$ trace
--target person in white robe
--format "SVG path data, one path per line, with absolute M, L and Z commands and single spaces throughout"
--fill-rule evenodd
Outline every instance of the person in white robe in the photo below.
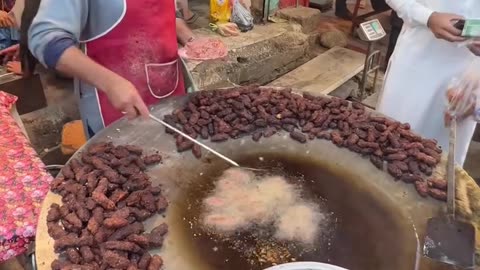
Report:
M 460 76 L 471 66 L 474 59 L 480 55 L 480 43 L 476 42 L 467 47 L 458 46 L 459 42 L 464 42 L 465 38 L 461 37 L 461 31 L 454 26 L 456 21 L 467 18 L 480 18 L 480 0 L 459 0 L 455 1 L 441 0 L 387 0 L 387 2 L 398 14 L 404 20 L 404 24 L 388 66 L 384 84 L 377 107 L 378 111 L 399 121 L 410 123 L 413 130 L 425 137 L 435 139 L 445 150 L 448 145 L 448 130 L 445 126 L 444 119 L 444 113 L 446 105 L 446 94 L 449 83 L 454 77 Z M 475 121 L 470 117 L 458 123 L 457 135 L 456 160 L 460 165 L 464 163 L 469 145 L 476 125 Z M 477 73 L 480 77 L 480 66 Z

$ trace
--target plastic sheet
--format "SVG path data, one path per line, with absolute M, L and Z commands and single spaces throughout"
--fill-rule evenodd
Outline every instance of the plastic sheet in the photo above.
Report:
M 452 79 L 448 87 L 447 96 L 446 123 L 448 125 L 450 118 L 455 117 L 461 119 L 472 116 L 478 121 L 480 120 L 480 102 L 478 97 L 480 96 L 480 77 L 478 71 L 480 67 L 480 60 L 474 60 L 464 73 Z
M 252 30 L 254 26 L 253 21 L 253 17 L 250 12 L 250 11 L 245 8 L 242 4 L 240 0 L 234 0 L 231 21 L 236 24 L 242 32 L 244 32 Z

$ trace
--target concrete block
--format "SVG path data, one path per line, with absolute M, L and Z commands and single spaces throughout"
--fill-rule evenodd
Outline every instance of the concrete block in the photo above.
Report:
M 288 49 L 288 53 L 284 53 L 274 54 L 269 55 L 259 61 L 252 61 L 243 65 L 241 70 L 239 73 L 239 84 L 252 84 L 250 83 L 264 84 L 269 82 L 275 79 L 279 76 L 287 72 L 301 64 L 295 65 L 293 67 L 289 67 L 290 63 L 295 63 L 305 55 L 305 46 L 300 46 L 298 47 L 292 47 Z
M 303 33 L 309 33 L 315 31 L 318 26 L 320 22 L 321 18 L 321 14 L 320 10 L 311 8 L 303 7 L 299 7 L 297 8 L 288 8 L 277 11 L 277 16 L 284 19 L 295 22 L 301 25 Z
M 322 33 L 320 36 L 320 40 L 319 40 L 321 45 L 327 48 L 340 47 L 346 47 L 348 44 L 348 39 L 347 35 L 343 32 L 336 30 Z
M 192 66 L 192 62 L 187 64 L 199 89 L 210 89 L 218 87 L 226 87 L 234 85 L 249 84 L 265 84 L 273 80 L 308 61 L 312 58 L 308 53 L 312 43 L 309 39 L 309 36 L 291 29 L 292 24 L 269 24 L 265 27 L 257 27 L 253 30 L 240 37 L 232 37 L 223 39 L 229 49 L 229 57 L 225 60 L 205 61 Z
M 349 80 L 336 89 L 329 94 L 332 96 L 334 96 L 339 98 L 344 99 L 348 98 L 353 92 L 358 91 L 359 87 L 358 83 L 354 80 L 353 79 Z
M 361 102 L 371 107 L 376 108 L 378 101 L 379 97 L 379 93 L 377 92 L 374 93 L 370 95 L 365 99 Z
M 61 131 L 64 123 L 71 121 L 58 106 L 49 106 L 49 107 L 20 116 L 23 122 L 30 139 L 32 145 L 37 152 L 40 153 L 45 149 L 57 146 L 61 140 Z

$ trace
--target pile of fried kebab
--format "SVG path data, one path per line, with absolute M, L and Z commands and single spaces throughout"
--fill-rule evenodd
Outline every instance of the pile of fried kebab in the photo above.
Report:
M 246 86 L 227 90 L 203 91 L 193 95 L 184 106 L 175 110 L 171 114 L 164 117 L 165 121 L 195 138 L 209 139 L 213 142 L 221 142 L 250 135 L 254 141 L 270 137 L 279 132 L 284 131 L 288 132 L 291 138 L 301 143 L 305 143 L 309 140 L 320 139 L 329 140 L 339 147 L 343 147 L 367 157 L 379 169 L 388 171 L 395 179 L 414 184 L 417 191 L 423 197 L 429 196 L 445 202 L 447 185 L 445 180 L 430 177 L 441 158 L 442 151 L 435 140 L 423 138 L 412 131 L 409 124 L 400 122 L 384 117 L 376 116 L 359 103 L 352 103 L 335 97 L 315 96 L 308 93 L 301 95 L 293 93 L 291 89 L 279 89 L 254 86 Z M 177 150 L 181 152 L 191 150 L 198 159 L 202 156 L 201 150 L 198 146 L 167 129 L 167 133 L 174 135 L 176 139 Z
M 153 187 L 145 171 L 148 166 L 159 163 L 162 157 L 158 154 L 142 156 L 142 148 L 130 145 L 123 145 L 115 146 L 111 143 L 100 143 L 92 146 L 82 153 L 81 160 L 73 159 L 62 169 L 62 176 L 56 178 L 51 185 L 51 190 L 61 195 L 63 205 L 52 204 L 47 215 L 48 234 L 55 240 L 54 245 L 55 252 L 60 253 L 59 258 L 52 263 L 52 269 L 58 270 L 77 269 L 83 270 L 96 269 L 142 269 L 155 270 L 162 268 L 163 260 L 157 255 L 151 256 L 148 249 L 161 247 L 168 228 L 166 224 L 162 224 L 156 227 L 150 232 L 146 233 L 142 222 L 155 214 L 164 212 L 168 206 L 168 202 L 162 194 L 160 187 Z

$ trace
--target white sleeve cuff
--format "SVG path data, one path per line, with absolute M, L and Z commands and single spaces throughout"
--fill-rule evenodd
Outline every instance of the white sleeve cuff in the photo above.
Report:
M 418 4 L 418 6 L 413 9 L 412 12 L 413 13 L 412 16 L 413 20 L 420 24 L 427 26 L 428 22 L 429 19 L 433 12 L 432 10 L 420 4 Z

